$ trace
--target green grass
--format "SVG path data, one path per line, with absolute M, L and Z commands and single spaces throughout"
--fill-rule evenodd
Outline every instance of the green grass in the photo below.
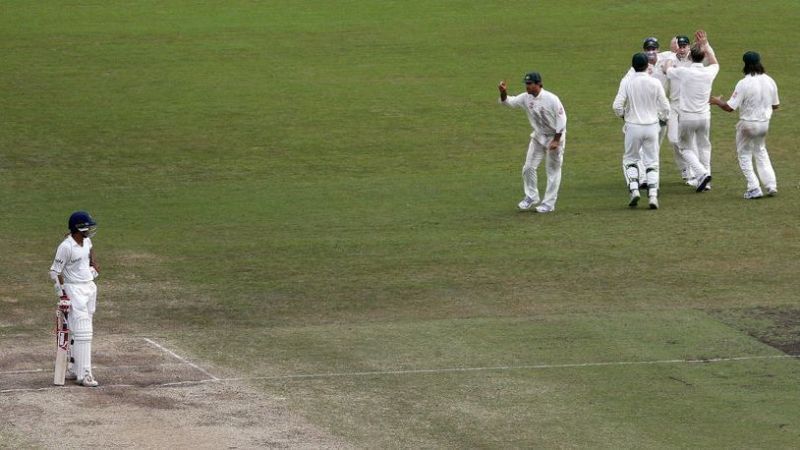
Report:
M 96 336 L 128 331 L 165 335 L 230 374 L 281 376 L 287 374 L 770 355 L 777 352 L 705 312 L 761 307 L 780 308 L 796 304 L 800 162 L 796 159 L 798 59 L 786 55 L 786 43 L 800 41 L 798 10 L 792 2 L 733 1 L 647 3 L 631 2 L 291 2 L 4 2 L 0 9 L 1 104 L 0 137 L 0 255 L 0 335 L 40 332 L 50 326 L 52 298 L 46 272 L 70 211 L 85 207 L 101 222 L 96 251 L 103 270 Z M 360 447 L 691 447 L 793 447 L 797 437 L 797 361 L 778 359 L 696 365 L 656 365 L 320 379 L 259 383 L 266 392 L 284 394 L 301 413 Z M 750 202 L 740 199 L 745 186 L 735 158 L 734 114 L 712 111 L 714 190 L 700 196 L 679 183 L 669 148 L 662 151 L 662 210 L 628 210 L 620 168 L 622 134 L 610 106 L 630 57 L 647 35 L 691 34 L 699 26 L 707 30 L 722 66 L 713 91 L 728 97 L 740 76 L 742 52 L 756 49 L 779 86 L 782 106 L 772 120 L 768 146 L 778 177 L 780 197 Z M 518 92 L 524 72 L 540 70 L 546 87 L 561 96 L 569 118 L 563 180 L 556 214 L 540 216 L 515 212 L 529 127 L 522 113 L 496 106 L 496 83 L 503 78 Z

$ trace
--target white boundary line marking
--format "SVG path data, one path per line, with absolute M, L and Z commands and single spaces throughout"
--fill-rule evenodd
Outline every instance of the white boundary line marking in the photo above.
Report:
M 124 384 L 102 385 L 92 389 L 138 387 L 142 388 L 155 387 L 167 387 L 202 384 L 208 383 L 262 380 L 290 380 L 319 378 L 358 377 L 392 375 L 433 374 L 448 373 L 492 371 L 532 370 L 597 367 L 648 365 L 671 364 L 695 364 L 775 359 L 799 359 L 800 355 L 777 355 L 698 359 L 682 359 L 639 361 L 600 362 L 590 363 L 547 364 L 535 365 L 476 367 L 396 370 L 384 371 L 338 372 L 311 374 L 297 374 L 255 377 L 217 378 L 197 366 L 155 343 L 150 342 L 183 362 L 196 368 L 210 377 L 205 379 L 141 385 Z M 50 386 L 39 388 L 24 388 L 0 390 L 0 394 L 6 393 L 40 391 L 59 389 L 66 389 L 62 386 Z
M 152 340 L 148 338 L 143 338 L 143 340 L 165 352 L 172 356 L 178 360 L 196 369 L 204 374 L 212 380 L 219 380 L 218 378 L 199 366 L 178 355 L 170 350 Z

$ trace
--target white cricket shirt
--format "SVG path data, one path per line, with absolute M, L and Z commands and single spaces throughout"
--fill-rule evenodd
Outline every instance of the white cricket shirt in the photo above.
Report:
M 637 72 L 630 76 L 626 76 L 621 82 L 618 92 L 612 106 L 616 116 L 624 118 L 626 123 L 645 125 L 655 124 L 662 120 L 667 120 L 669 113 L 669 104 L 662 85 L 658 80 L 644 72 Z
M 671 87 L 678 85 L 680 119 L 701 119 L 710 118 L 710 109 L 709 100 L 713 82 L 719 71 L 719 64 L 713 64 L 705 67 L 702 63 L 693 63 L 688 67 L 672 67 L 667 72 Z
M 668 93 L 668 97 L 672 108 L 677 111 L 679 109 L 680 99 L 680 87 L 679 83 L 669 83 L 669 79 L 667 79 L 668 83 L 668 87 L 665 87 Z M 673 67 L 688 67 L 693 64 L 689 54 L 685 55 L 683 59 L 680 59 L 677 54 L 670 51 L 670 56 L 665 56 L 664 61 L 671 60 Z M 714 53 L 713 48 L 708 44 L 706 55 Z M 707 55 L 705 60 L 704 58 L 703 64 L 706 65 Z M 663 72 L 663 65 L 662 70 Z
M 559 98 L 554 94 L 544 89 L 542 89 L 536 97 L 525 92 L 515 96 L 508 96 L 505 102 L 500 102 L 508 107 L 525 108 L 528 119 L 533 130 L 530 137 L 535 139 L 543 145 L 547 145 L 552 139 L 554 135 L 560 133 L 564 136 L 566 128 L 567 117 Z
M 775 81 L 769 76 L 765 74 L 758 74 L 756 75 L 748 75 L 738 82 L 733 93 L 727 102 L 729 106 L 735 110 L 739 109 L 740 119 L 746 121 L 758 121 L 760 122 L 769 121 L 773 112 L 773 106 L 779 105 L 779 101 L 777 87 Z
M 68 235 L 58 247 L 56 253 L 53 263 L 50 270 L 58 274 L 62 275 L 65 283 L 82 283 L 92 281 L 94 278 L 90 270 L 90 251 L 92 247 L 91 239 L 85 237 L 82 246 L 77 243 L 71 235 Z

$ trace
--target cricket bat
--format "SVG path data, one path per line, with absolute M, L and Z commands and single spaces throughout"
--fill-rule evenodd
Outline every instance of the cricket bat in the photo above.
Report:
M 65 381 L 66 372 L 68 364 L 68 355 L 70 343 L 70 332 L 67 320 L 67 313 L 57 309 L 56 318 L 57 316 L 56 341 L 56 353 L 54 377 L 54 384 L 59 386 L 64 385 Z

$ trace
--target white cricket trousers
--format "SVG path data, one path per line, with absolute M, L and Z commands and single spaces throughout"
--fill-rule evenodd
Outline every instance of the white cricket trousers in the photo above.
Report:
M 710 129 L 710 117 L 708 118 L 681 118 L 679 121 L 679 144 L 681 155 L 697 177 L 711 174 L 711 168 L 710 164 L 711 156 L 711 145 L 709 137 Z
M 776 176 L 767 151 L 765 142 L 769 126 L 768 120 L 762 122 L 741 120 L 737 123 L 736 141 L 739 164 L 747 183 L 747 189 L 752 190 L 759 187 L 759 177 L 765 188 L 770 189 L 777 189 Z M 758 177 L 754 171 L 753 159 L 755 159 Z
M 635 174 L 626 169 L 626 182 L 630 185 L 635 175 L 639 183 L 646 179 L 649 189 L 658 189 L 659 181 L 659 157 L 660 141 L 659 137 L 660 127 L 658 123 L 645 125 L 626 123 L 625 128 L 624 151 L 622 162 L 625 168 L 636 167 Z M 640 173 L 640 161 L 645 170 L 644 174 Z
M 91 374 L 91 344 L 93 336 L 92 320 L 96 305 L 97 288 L 94 282 L 85 283 L 64 283 L 64 289 L 70 300 L 71 307 L 68 316 L 69 327 L 72 333 L 73 344 L 70 351 L 74 360 L 73 370 L 80 382 L 87 374 Z
M 659 132 L 658 136 L 659 148 L 660 148 L 663 142 L 664 138 L 668 132 L 668 128 L 665 124 L 665 126 L 659 126 Z M 646 169 L 644 163 L 643 149 L 640 149 L 640 160 L 638 166 L 638 170 L 640 174 L 646 174 Z M 627 178 L 627 167 L 623 162 L 622 169 L 624 174 Z M 682 167 L 678 160 L 676 155 L 676 164 L 678 164 L 680 169 Z M 623 127 L 623 135 L 625 132 L 625 127 Z M 676 149 L 676 154 L 678 154 L 677 147 Z M 647 181 L 642 179 L 641 181 Z
M 677 108 L 671 107 L 667 128 L 667 138 L 673 150 L 673 154 L 676 165 L 680 172 L 682 177 L 689 174 L 685 173 L 689 170 L 689 166 L 681 154 L 679 142 L 679 113 Z M 659 142 L 663 143 L 663 139 Z
M 546 145 L 543 145 L 534 138 L 530 140 L 525 163 L 522 170 L 523 184 L 525 195 L 533 199 L 534 203 L 539 203 L 540 199 L 538 187 L 537 169 L 543 160 L 545 160 L 545 164 L 547 179 L 546 191 L 544 197 L 541 201 L 541 205 L 546 206 L 554 210 L 556 203 L 561 180 L 561 173 L 566 136 L 565 134 L 561 137 L 559 149 L 552 151 L 548 150 Z

